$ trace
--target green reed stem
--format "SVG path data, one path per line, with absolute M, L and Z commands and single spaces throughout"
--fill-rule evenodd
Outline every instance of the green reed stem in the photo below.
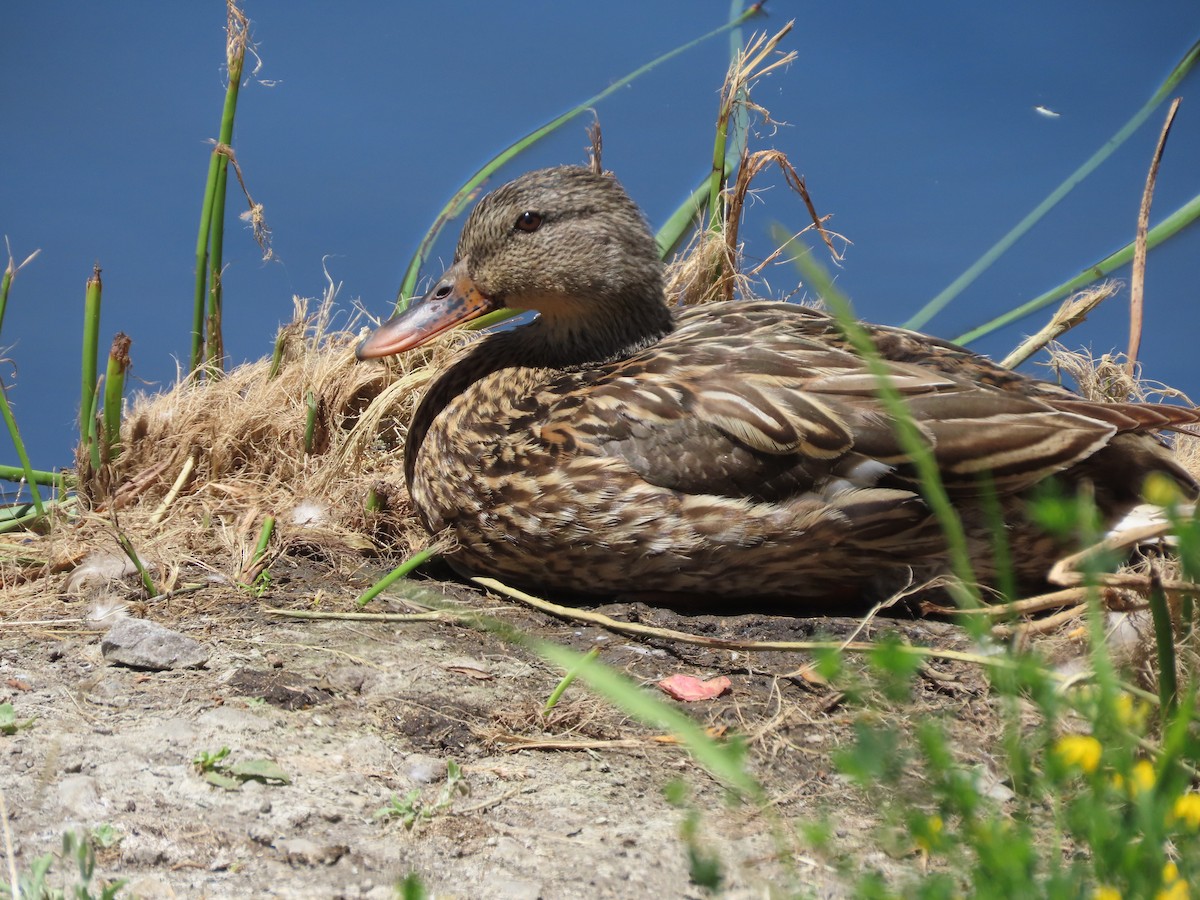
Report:
M 65 473 L 61 472 L 31 469 L 27 470 L 23 467 L 0 464 L 0 479 L 11 481 L 24 481 L 52 487 L 61 493 L 69 489 L 70 479 Z
M 123 390 L 127 371 L 130 365 L 130 353 L 131 339 L 120 331 L 113 340 L 109 355 L 104 387 L 104 405 L 103 410 L 104 426 L 102 438 L 102 459 L 107 462 L 115 458 L 120 452 L 120 430 L 123 407 Z
M 219 360 L 220 338 L 217 336 L 217 348 L 212 347 L 212 336 L 206 326 L 206 309 L 208 305 L 209 246 L 214 234 L 218 235 L 218 244 L 223 233 L 224 189 L 224 176 L 229 161 L 224 148 L 231 146 L 248 34 L 248 23 L 241 11 L 231 2 L 227 30 L 227 59 L 228 81 L 217 144 L 212 151 L 204 193 L 196 249 L 192 342 L 190 361 L 192 371 L 196 372 L 205 360 Z M 212 265 L 218 284 L 221 265 L 219 252 L 214 252 Z M 212 327 L 219 331 L 219 313 Z M 207 356 L 205 350 L 206 334 L 209 346 Z
M 660 258 L 665 259 L 680 246 L 685 238 L 696 226 L 709 194 L 709 181 L 707 176 L 681 205 L 673 212 L 659 229 L 655 236 Z
M 305 394 L 306 414 L 306 422 L 304 436 L 304 450 L 306 454 L 311 454 L 313 449 L 318 409 L 318 404 L 314 392 L 310 390 Z
M 743 81 L 731 95 L 722 92 L 722 104 L 719 111 L 710 172 L 707 180 L 708 186 L 707 208 L 708 212 L 708 227 L 719 231 L 724 225 L 723 193 L 731 166 L 740 157 L 746 142 L 749 119 L 745 104 L 748 94 L 747 83 Z M 733 28 L 730 35 L 730 78 L 741 61 L 743 50 L 742 32 L 740 26 L 746 17 L 743 0 L 731 0 L 729 19 Z
M 0 534 L 5 534 L 24 529 L 29 525 L 39 520 L 43 517 L 32 504 L 25 504 L 15 507 L 10 506 L 0 510 Z
M 1089 175 L 1135 132 L 1193 68 L 1200 56 L 1200 41 L 1196 41 L 1147 102 L 1097 151 L 968 269 L 903 324 L 905 328 L 919 329 L 956 297 L 996 260 L 1039 221 L 1080 182 Z
M 209 373 L 223 371 L 224 365 L 222 322 L 223 243 L 228 165 L 228 157 L 221 153 L 218 163 L 216 190 L 213 199 L 213 208 L 209 246 L 208 300 L 206 322 L 205 362 Z
M 94 419 L 97 390 L 97 377 L 98 347 L 102 293 L 101 269 L 97 263 L 86 285 L 81 366 L 80 442 L 91 457 L 94 468 L 99 468 L 99 454 L 91 439 L 94 429 Z

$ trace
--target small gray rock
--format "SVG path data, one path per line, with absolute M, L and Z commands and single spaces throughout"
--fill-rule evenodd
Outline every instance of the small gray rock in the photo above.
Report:
M 96 779 L 85 775 L 72 775 L 63 779 L 57 786 L 58 800 L 62 807 L 71 815 L 85 820 L 103 812 L 104 805 L 101 799 Z
M 160 670 L 203 667 L 209 657 L 209 651 L 195 640 L 147 620 L 132 618 L 118 620 L 102 639 L 101 650 L 104 657 L 111 663 L 139 669 Z
M 539 900 L 544 894 L 540 883 L 524 879 L 499 877 L 492 881 L 489 886 L 490 895 L 498 900 Z
M 348 852 L 348 847 L 341 845 L 323 845 L 304 838 L 290 838 L 275 844 L 276 849 L 282 852 L 290 865 L 294 867 L 325 865 L 333 865 Z

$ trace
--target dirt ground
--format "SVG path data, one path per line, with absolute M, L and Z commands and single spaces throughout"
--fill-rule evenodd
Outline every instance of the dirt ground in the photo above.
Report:
M 482 630 L 442 620 L 411 623 L 284 619 L 271 610 L 352 610 L 354 597 L 385 570 L 377 563 L 348 575 L 285 558 L 273 566 L 271 586 L 261 598 L 222 584 L 127 609 L 198 640 L 210 654 L 203 669 L 147 672 L 109 663 L 100 652 L 105 628 L 86 621 L 96 599 L 47 593 L 38 604 L 0 611 L 0 696 L 29 727 L 0 738 L 0 779 L 18 872 L 60 845 L 64 829 L 114 830 L 110 848 L 100 849 L 95 881 L 127 878 L 126 897 L 391 897 L 403 876 L 415 871 L 435 898 L 702 897 L 707 893 L 689 881 L 688 850 L 680 830 L 689 812 L 666 802 L 663 787 L 682 777 L 700 821 L 699 847 L 720 857 L 726 897 L 843 896 L 847 886 L 832 865 L 786 834 L 789 828 L 829 814 L 839 846 L 858 853 L 862 868 L 916 867 L 918 859 L 886 857 L 872 840 L 872 804 L 835 772 L 829 754 L 849 740 L 853 715 L 834 689 L 796 673 L 812 658 L 802 654 L 718 651 L 662 640 L 638 640 L 543 614 L 464 585 L 429 581 L 448 596 L 534 634 L 580 649 L 602 647 L 601 659 L 649 687 L 668 674 L 728 675 L 733 688 L 719 699 L 685 704 L 697 721 L 747 736 L 751 768 L 767 789 L 772 815 L 727 803 L 725 791 L 678 746 L 622 714 L 577 682 L 547 717 L 540 710 L 562 673 L 534 655 Z M 641 604 L 613 604 L 596 608 L 613 617 L 714 636 L 787 640 L 849 635 L 859 620 L 750 614 L 689 615 Z M 917 709 L 953 716 L 963 758 L 987 766 L 996 727 L 980 675 L 967 665 L 933 662 L 918 683 Z M 207 784 L 192 760 L 225 747 L 232 762 L 268 758 L 288 773 L 290 784 L 247 783 L 237 792 Z M 876 619 L 859 636 L 869 639 L 891 629 L 916 642 L 966 648 L 958 629 L 939 622 Z M 409 830 L 398 816 L 377 815 L 396 797 L 400 806 L 416 791 L 413 808 L 427 810 Z M 404 601 L 384 596 L 370 610 L 412 612 Z M 446 792 L 450 760 L 462 768 L 457 788 Z M 70 877 L 74 865 L 64 860 L 53 871 Z

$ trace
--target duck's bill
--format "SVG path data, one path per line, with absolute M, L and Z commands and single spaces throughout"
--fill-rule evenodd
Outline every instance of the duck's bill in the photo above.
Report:
M 412 302 L 407 309 L 387 321 L 360 343 L 356 350 L 356 355 L 359 360 L 389 356 L 416 348 L 456 325 L 473 320 L 498 307 L 492 299 L 480 292 L 471 279 L 464 274 L 454 277 L 448 274 L 425 296 Z

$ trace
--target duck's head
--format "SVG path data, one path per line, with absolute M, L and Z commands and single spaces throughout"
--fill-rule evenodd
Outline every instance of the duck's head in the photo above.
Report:
M 673 327 L 663 294 L 663 266 L 643 215 L 614 178 L 579 167 L 561 167 L 530 172 L 484 196 L 465 223 L 451 267 L 428 293 L 374 331 L 357 348 L 358 359 L 381 357 L 415 348 L 453 326 L 497 309 L 536 310 L 541 316 L 522 336 L 545 357 L 578 362 L 608 359 L 654 343 Z

